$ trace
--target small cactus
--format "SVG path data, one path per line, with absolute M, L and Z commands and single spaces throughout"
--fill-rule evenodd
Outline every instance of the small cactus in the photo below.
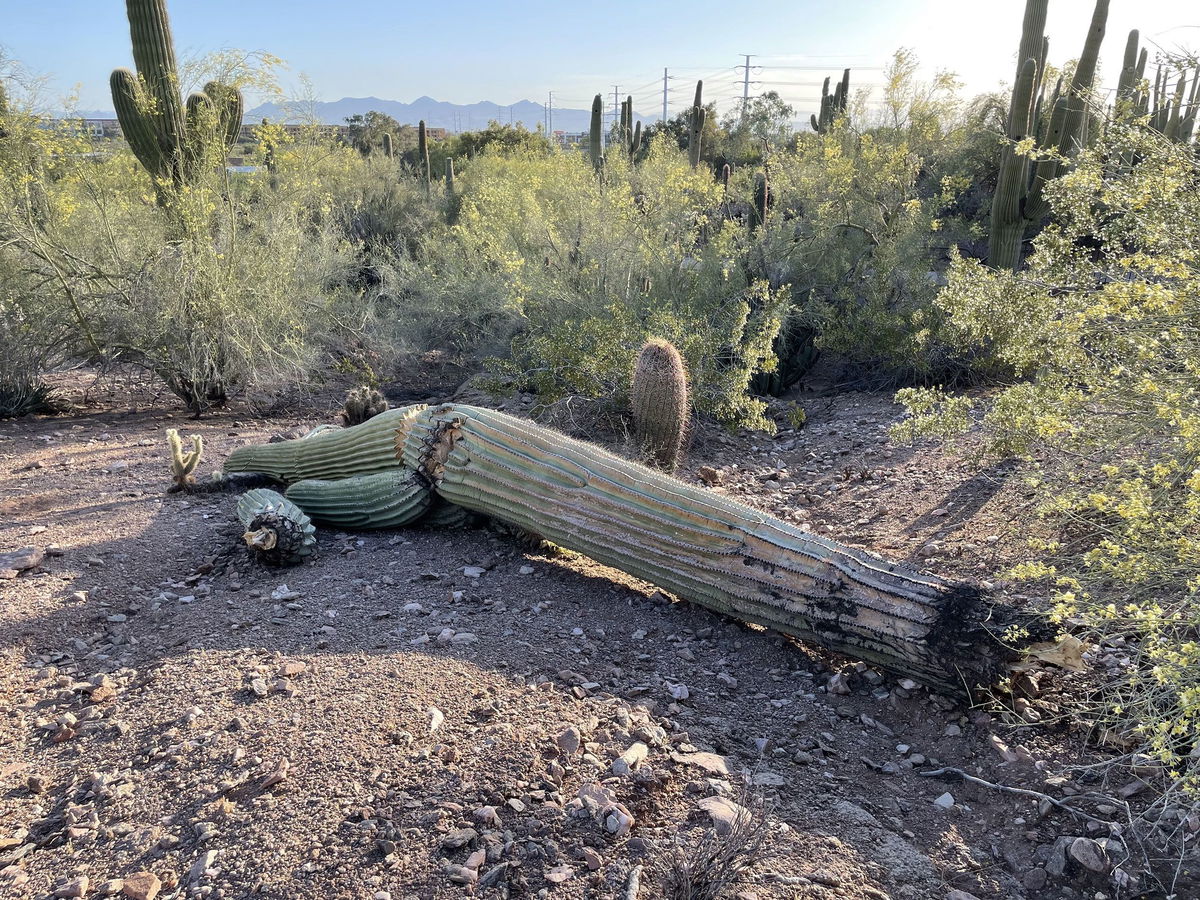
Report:
M 202 457 L 203 451 L 203 441 L 200 435 L 191 436 L 192 447 L 189 451 L 184 450 L 178 430 L 169 428 L 166 433 L 171 456 L 170 465 L 174 484 L 170 491 L 188 490 L 195 482 L 194 473 Z
M 247 546 L 259 560 L 272 565 L 294 564 L 300 562 L 314 551 L 316 543 L 315 530 L 309 517 L 297 506 L 275 491 L 267 489 L 255 489 L 246 492 L 238 501 L 237 514 L 244 528 L 243 539 Z
M 387 399 L 377 390 L 366 386 L 361 386 L 350 391 L 346 398 L 343 410 L 340 415 L 344 425 L 348 427 L 358 425 L 387 410 L 389 406 Z
M 677 468 L 680 459 L 689 411 L 689 402 L 686 369 L 678 350 L 669 342 L 659 339 L 651 339 L 644 345 L 637 358 L 634 370 L 631 397 L 634 426 L 647 454 L 661 470 L 672 472 Z

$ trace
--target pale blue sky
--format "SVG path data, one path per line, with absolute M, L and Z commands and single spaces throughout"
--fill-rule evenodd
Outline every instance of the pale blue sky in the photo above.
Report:
M 638 110 L 651 116 L 661 105 L 662 67 L 679 76 L 670 99 L 673 111 L 689 103 L 695 77 L 707 76 L 706 98 L 731 106 L 741 94 L 740 54 L 755 53 L 752 93 L 775 88 L 801 111 L 812 108 L 822 75 L 848 65 L 856 69 L 855 85 L 868 85 L 897 46 L 913 47 L 927 66 L 958 71 L 970 93 L 991 89 L 1011 78 L 1024 1 L 936 0 L 760 0 L 746 13 L 727 2 L 648 3 L 613 0 L 604 4 L 555 3 L 542 0 L 409 4 L 392 0 L 170 0 L 169 8 L 179 53 L 195 55 L 222 48 L 266 50 L 288 60 L 287 83 L 303 72 L 312 78 L 321 100 L 370 95 L 405 101 L 424 95 L 453 102 L 543 100 L 551 89 L 559 106 L 585 107 L 597 91 L 634 93 Z M 2 43 L 8 53 L 34 72 L 49 75 L 53 98 L 78 89 L 81 108 L 109 108 L 108 75 L 113 67 L 131 62 L 123 0 L 47 0 L 31 3 L 2 0 Z M 1115 80 L 1126 35 L 1132 26 L 1165 47 L 1200 46 L 1200 12 L 1184 0 L 1113 0 L 1102 63 L 1106 84 Z M 1051 61 L 1060 62 L 1078 55 L 1094 0 L 1050 0 Z

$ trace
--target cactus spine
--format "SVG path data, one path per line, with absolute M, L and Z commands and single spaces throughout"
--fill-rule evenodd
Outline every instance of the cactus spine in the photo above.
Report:
M 212 81 L 181 103 L 177 66 L 165 0 L 125 0 L 137 73 L 124 68 L 114 69 L 109 82 L 118 119 L 131 150 L 155 180 L 160 204 L 168 200 L 167 190 L 177 190 L 194 179 L 207 149 L 217 142 L 225 155 L 239 137 L 243 110 L 243 97 L 238 89 Z
M 349 426 L 359 425 L 371 418 L 387 410 L 389 406 L 387 399 L 377 390 L 363 385 L 350 391 L 347 396 L 340 417 L 344 425 Z
M 202 457 L 203 451 L 203 443 L 201 435 L 192 435 L 191 440 L 192 446 L 190 450 L 184 451 L 181 439 L 177 429 L 168 429 L 166 433 L 171 457 L 170 465 L 174 484 L 172 491 L 185 490 L 195 482 L 194 473 Z
M 601 94 L 597 94 L 592 103 L 589 133 L 589 153 L 594 167 L 598 170 L 603 166 L 603 139 L 602 135 L 603 101 Z
M 697 81 L 694 103 L 691 112 L 688 144 L 689 160 L 692 168 L 698 168 L 701 159 L 703 134 L 706 117 L 706 111 L 702 104 L 702 94 L 703 80 Z
M 686 368 L 678 350 L 668 341 L 652 338 L 643 346 L 636 359 L 632 380 L 631 401 L 634 426 L 648 457 L 662 470 L 673 473 L 679 463 L 689 415 L 689 400 Z
M 243 540 L 258 559 L 269 564 L 278 565 L 299 563 L 313 552 L 316 544 L 315 529 L 307 515 L 298 507 L 277 492 L 267 489 L 255 489 L 245 493 L 238 501 L 237 514 L 244 528 Z

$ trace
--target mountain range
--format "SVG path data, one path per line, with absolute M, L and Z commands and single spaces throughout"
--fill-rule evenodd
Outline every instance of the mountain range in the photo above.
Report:
M 347 117 L 372 111 L 384 112 L 402 125 L 409 124 L 415 126 L 423 119 L 430 128 L 443 128 L 452 133 L 485 128 L 490 120 L 513 124 L 522 123 L 531 131 L 546 122 L 543 104 L 527 100 L 508 105 L 486 101 L 469 104 L 455 104 L 423 96 L 409 103 L 373 97 L 351 98 L 313 104 L 312 112 L 324 124 L 344 124 Z M 590 128 L 590 109 L 554 108 L 552 130 L 578 134 Z M 244 119 L 247 124 L 258 124 L 264 117 L 274 121 L 299 121 L 295 105 L 264 103 L 246 112 Z M 76 110 L 71 117 L 90 118 L 116 118 L 113 110 Z M 659 116 L 649 117 L 636 113 L 634 118 L 645 125 L 658 120 Z M 606 126 L 611 117 L 612 108 L 606 108 Z
M 546 121 L 544 104 L 523 100 L 507 105 L 486 101 L 469 104 L 456 104 L 423 96 L 409 103 L 373 97 L 356 98 L 348 97 L 335 101 L 314 103 L 313 111 L 319 120 L 327 124 L 343 124 L 347 117 L 372 111 L 385 113 L 401 124 L 415 125 L 423 119 L 429 127 L 444 128 L 451 132 L 483 129 L 491 119 L 512 124 L 523 123 L 530 131 Z M 590 110 L 562 108 L 553 110 L 553 130 L 580 132 L 588 130 L 590 122 Z M 246 112 L 246 122 L 257 122 L 264 118 L 279 121 L 286 120 L 291 113 L 288 107 L 266 102 Z M 635 113 L 636 118 L 645 122 L 651 121 Z

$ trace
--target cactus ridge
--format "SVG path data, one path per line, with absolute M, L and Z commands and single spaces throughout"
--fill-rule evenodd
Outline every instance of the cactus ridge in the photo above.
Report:
M 272 444 L 239 447 L 230 454 L 223 467 L 223 472 L 251 472 L 267 475 L 286 484 L 308 479 L 335 479 L 390 470 L 399 466 L 394 447 L 394 432 L 405 419 L 420 412 L 425 407 L 418 405 L 390 409 L 357 426 L 331 431 L 300 439 Z
M 595 447 L 496 412 L 448 404 L 407 419 L 397 431 L 397 449 L 407 465 L 430 476 L 439 495 L 466 508 L 491 515 L 652 582 L 687 599 L 877 663 L 953 690 L 962 690 L 954 666 L 962 666 L 971 676 L 985 676 L 988 654 L 959 649 L 942 636 L 966 634 L 971 643 L 970 591 L 812 535 L 753 508 L 633 464 Z
M 284 496 L 316 521 L 347 528 L 394 528 L 409 524 L 425 514 L 433 497 L 427 483 L 415 478 L 411 470 L 398 468 L 390 471 L 333 480 L 308 479 L 299 481 L 288 487 Z

